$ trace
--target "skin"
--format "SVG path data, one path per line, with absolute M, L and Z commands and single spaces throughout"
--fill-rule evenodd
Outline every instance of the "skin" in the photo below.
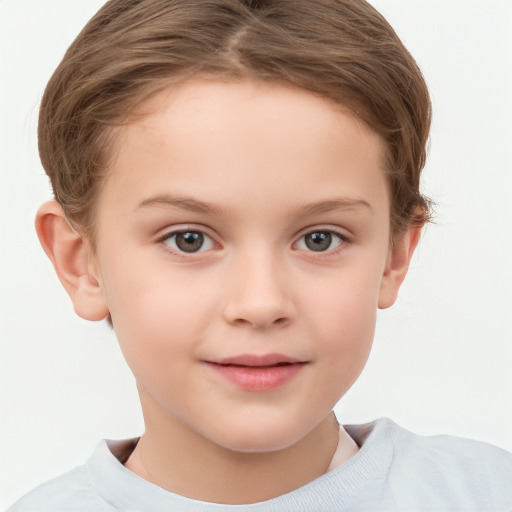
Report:
M 197 80 L 169 90 L 142 106 L 147 115 L 118 130 L 118 152 L 98 198 L 95 249 L 70 228 L 57 202 L 46 203 L 39 211 L 36 224 L 40 239 L 81 317 L 99 321 L 110 313 L 123 354 L 136 378 L 147 429 L 125 466 L 140 476 L 164 488 L 195 499 L 232 504 L 262 501 L 286 493 L 325 473 L 339 441 L 343 462 L 356 454 L 357 446 L 337 423 L 331 410 L 361 373 L 372 344 L 377 309 L 392 306 L 420 234 L 413 226 L 391 246 L 389 189 L 382 167 L 383 151 L 380 138 L 338 105 L 291 87 L 247 81 L 223 82 Z M 303 362 L 297 374 L 275 389 L 259 391 L 243 389 L 215 371 L 209 362 L 245 354 L 260 355 L 277 353 Z M 192 253 L 180 250 L 175 233 L 180 230 L 204 234 L 204 246 Z M 332 237 L 325 250 L 310 250 L 311 232 Z

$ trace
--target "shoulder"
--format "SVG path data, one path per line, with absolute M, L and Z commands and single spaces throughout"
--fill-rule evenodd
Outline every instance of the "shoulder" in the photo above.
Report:
M 512 465 L 512 454 L 503 449 L 484 442 L 447 435 L 424 436 L 415 434 L 397 425 L 389 420 L 384 420 L 387 424 L 387 429 L 394 445 L 396 462 L 404 461 L 408 463 L 417 462 L 420 468 L 424 465 L 431 469 L 437 468 L 438 472 L 447 469 L 458 469 L 465 474 L 476 474 L 480 476 L 491 475 L 495 481 L 499 470 L 509 470 L 502 476 L 507 476 L 510 485 Z
M 455 499 L 461 506 L 467 506 L 467 510 L 473 510 L 474 504 L 479 502 L 487 510 L 512 510 L 512 454 L 500 448 L 486 443 L 447 435 L 429 436 L 420 436 L 406 430 L 387 419 L 379 420 L 381 435 L 387 435 L 393 446 L 393 459 L 390 469 L 390 481 L 398 485 L 408 484 L 417 494 L 436 495 L 444 499 Z
M 37 487 L 24 496 L 10 507 L 6 512 L 77 512 L 81 511 L 94 512 L 105 512 L 115 510 L 97 495 L 91 483 L 88 474 L 87 468 L 84 464 L 60 476 L 48 481 Z

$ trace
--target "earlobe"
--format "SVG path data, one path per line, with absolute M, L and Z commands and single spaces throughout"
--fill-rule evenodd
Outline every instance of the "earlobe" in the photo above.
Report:
M 381 309 L 387 309 L 395 303 L 401 285 L 407 273 L 411 259 L 420 237 L 422 226 L 410 226 L 407 231 L 396 240 L 394 245 L 390 249 L 380 288 L 378 306 Z
M 67 220 L 59 203 L 54 200 L 43 204 L 39 209 L 36 216 L 35 224 L 38 237 L 45 252 L 51 261 L 62 284 L 71 298 L 76 313 L 82 318 L 94 321 L 106 318 L 109 312 L 99 278 L 93 270 L 90 252 L 83 237 L 74 230 Z

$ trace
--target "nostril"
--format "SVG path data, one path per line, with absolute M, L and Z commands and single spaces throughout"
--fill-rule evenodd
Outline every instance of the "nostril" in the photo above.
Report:
M 250 326 L 257 329 L 262 329 L 274 327 L 283 327 L 289 323 L 293 315 L 293 308 L 290 302 L 283 300 L 276 300 L 276 297 L 265 298 L 255 297 L 254 294 L 247 294 L 241 297 L 237 296 L 232 297 L 225 305 L 223 309 L 223 316 L 231 325 L 246 326 Z
M 252 319 L 239 318 L 234 320 L 235 324 L 243 325 L 244 324 L 251 325 L 256 328 L 268 328 L 272 326 L 281 326 L 287 323 L 288 319 L 285 317 L 280 317 L 274 320 L 267 321 L 263 319 Z

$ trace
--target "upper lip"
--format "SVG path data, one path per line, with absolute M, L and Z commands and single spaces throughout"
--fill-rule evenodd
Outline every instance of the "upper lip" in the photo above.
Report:
M 233 365 L 255 367 L 264 367 L 273 366 L 281 364 L 286 364 L 303 363 L 304 361 L 281 354 L 266 354 L 262 355 L 254 354 L 244 354 L 236 356 L 218 359 L 212 359 L 205 362 L 222 365 Z

